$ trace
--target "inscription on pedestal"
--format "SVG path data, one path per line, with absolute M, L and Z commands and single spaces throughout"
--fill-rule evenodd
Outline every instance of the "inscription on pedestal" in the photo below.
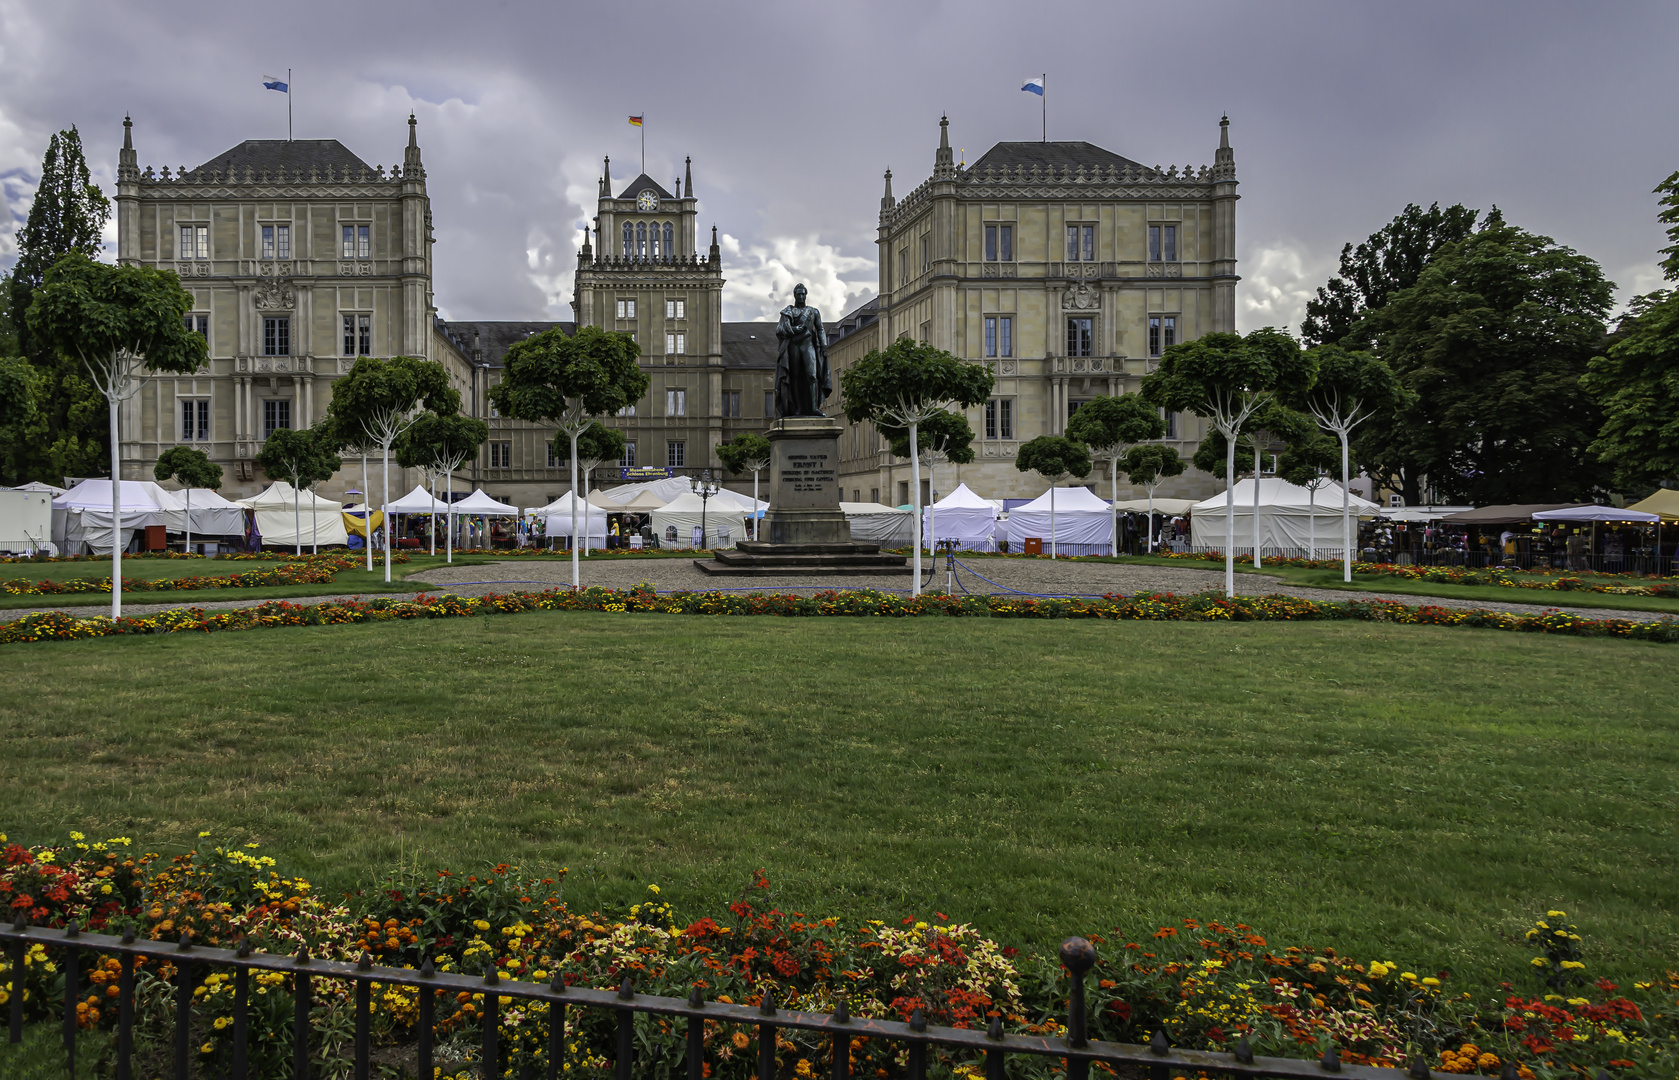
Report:
M 836 473 L 826 453 L 788 454 L 779 478 L 783 486 L 793 492 L 819 494 L 828 492 L 836 484 Z

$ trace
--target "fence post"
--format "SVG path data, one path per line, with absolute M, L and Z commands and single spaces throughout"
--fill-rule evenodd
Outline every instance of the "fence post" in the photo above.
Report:
M 1060 958 L 1069 971 L 1071 979 L 1069 992 L 1068 1043 L 1071 1048 L 1082 1049 L 1088 1047 L 1088 1039 L 1084 979 L 1086 974 L 1094 965 L 1097 958 L 1094 948 L 1088 940 L 1076 936 L 1065 939 L 1060 948 Z M 1089 1073 L 1089 1060 L 1069 1057 L 1066 1062 L 1066 1080 L 1087 1080 Z

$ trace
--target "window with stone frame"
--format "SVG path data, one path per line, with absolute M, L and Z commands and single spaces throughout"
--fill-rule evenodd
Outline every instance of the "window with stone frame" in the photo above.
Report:
M 666 333 L 666 354 L 672 356 L 686 355 L 686 333 L 680 331 Z
M 682 388 L 667 388 L 666 393 L 666 417 L 686 417 L 686 390 Z
M 209 398 L 180 398 L 181 418 L 180 441 L 185 442 L 206 442 L 210 440 L 210 418 L 211 414 Z
M 741 418 L 741 392 L 737 390 L 727 390 L 722 392 L 722 415 L 726 418 Z
M 1179 260 L 1178 243 L 1178 226 L 1174 224 L 1152 224 L 1148 228 L 1148 260 L 1152 262 L 1175 262 Z
M 1013 261 L 1013 225 L 1002 223 L 985 223 L 984 228 L 984 249 L 983 256 L 985 261 L 999 261 L 1004 262 Z
M 632 468 L 637 466 L 637 443 L 633 440 L 626 440 L 620 461 L 621 467 Z
M 1158 357 L 1176 343 L 1177 317 L 1170 315 L 1155 315 L 1148 318 L 1148 344 L 1150 357 Z
M 984 321 L 984 354 L 986 358 L 1012 357 L 1012 316 L 985 316 Z
M 1095 225 L 1079 223 L 1066 225 L 1066 262 L 1089 262 L 1096 260 Z
M 674 320 L 685 319 L 685 299 L 666 299 L 665 304 L 666 309 L 665 318 Z
M 1066 355 L 1070 357 L 1088 357 L 1094 355 L 1094 318 L 1087 316 L 1067 317 L 1066 324 Z
M 342 314 L 342 356 L 364 356 L 372 354 L 371 339 L 371 314 Z
M 616 318 L 620 320 L 632 320 L 637 318 L 636 298 L 621 298 L 616 301 Z
M 184 315 L 184 326 L 190 332 L 196 332 L 205 339 L 208 346 L 209 322 L 209 315 L 199 313 Z
M 177 257 L 181 259 L 209 259 L 209 230 L 207 225 L 182 225 L 179 230 L 180 240 Z
M 1158 411 L 1165 425 L 1162 439 L 1176 439 L 1178 435 L 1177 413 L 1168 411 L 1163 408 Z
M 488 443 L 489 456 L 488 469 L 507 469 L 511 467 L 511 441 L 496 441 Z
M 263 320 L 262 355 L 267 356 L 289 356 L 291 351 L 290 326 L 290 318 L 285 316 L 265 316 Z
M 341 257 L 347 259 L 365 259 L 371 257 L 370 225 L 342 225 L 341 230 Z
M 263 435 L 265 441 L 276 429 L 291 429 L 291 401 L 287 399 L 265 399 L 263 403 Z
M 676 440 L 667 442 L 667 468 L 680 468 L 685 467 L 685 441 Z
M 983 425 L 983 438 L 1009 440 L 1013 438 L 1012 410 L 1013 398 L 992 398 L 986 402 Z
M 287 260 L 291 258 L 291 231 L 289 225 L 278 224 L 261 226 L 261 258 Z

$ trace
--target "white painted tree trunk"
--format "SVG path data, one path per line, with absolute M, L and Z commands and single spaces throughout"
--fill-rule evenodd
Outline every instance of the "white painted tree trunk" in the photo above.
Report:
M 110 451 L 113 522 L 112 551 L 112 620 L 121 618 L 122 589 L 121 564 L 122 536 L 120 506 L 120 449 L 118 439 L 118 397 L 108 393 Z
M 1345 583 L 1352 583 L 1352 530 L 1350 508 L 1350 460 L 1347 428 L 1343 427 L 1338 431 L 1341 447 L 1343 502 L 1343 578 Z
M 364 501 L 364 548 L 366 556 L 366 572 L 371 573 L 373 568 L 372 554 L 371 498 L 369 492 L 367 464 L 367 455 L 364 447 L 361 456 L 362 490 Z
M 187 554 L 191 555 L 191 529 L 190 506 L 190 493 L 192 489 L 190 485 L 185 487 L 186 518 L 185 521 L 185 550 Z
M 570 446 L 571 536 L 572 558 L 572 585 L 574 590 L 580 587 L 580 562 L 578 538 L 578 438 L 581 430 L 573 423 L 569 432 Z
M 1261 452 L 1257 438 L 1253 441 L 1254 463 L 1253 520 L 1254 542 L 1253 564 L 1256 570 L 1261 567 L 1261 547 L 1262 541 L 1260 525 L 1260 491 L 1261 469 Z
M 1317 489 L 1316 483 L 1309 486 L 1309 543 L 1307 555 L 1308 562 L 1315 560 L 1315 493 Z
M 913 579 L 912 596 L 919 596 L 921 592 L 921 539 L 919 531 L 922 518 L 919 491 L 920 467 L 918 441 L 918 422 L 912 419 L 908 425 L 909 430 L 912 473 L 912 482 L 911 487 L 913 520 L 916 524 L 916 533 L 913 546 Z
M 435 557 L 436 518 L 435 505 L 437 501 L 435 497 L 435 474 L 428 470 L 429 492 L 433 505 L 432 512 L 429 516 L 429 531 L 430 537 L 429 554 Z
M 1236 432 L 1233 426 L 1226 434 L 1227 448 L 1227 469 L 1226 473 L 1227 487 L 1227 540 L 1225 552 L 1226 558 L 1226 596 L 1234 597 L 1234 461 L 1236 445 Z
M 388 507 L 389 479 L 389 453 L 391 441 L 384 441 L 381 445 L 382 467 L 382 492 L 381 509 L 384 516 L 384 579 L 387 584 L 391 581 L 391 562 L 392 528 Z
M 1111 553 L 1114 558 L 1119 555 L 1118 548 L 1117 472 L 1117 448 L 1114 456 L 1111 460 L 1111 528 Z
M 453 511 L 452 488 L 452 478 L 453 466 L 446 476 L 446 525 L 445 529 L 446 545 L 446 562 L 452 564 L 452 544 L 454 516 Z

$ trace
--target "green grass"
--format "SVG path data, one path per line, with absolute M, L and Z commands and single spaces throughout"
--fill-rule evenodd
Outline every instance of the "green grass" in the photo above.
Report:
M 474 868 L 505 859 L 539 871 L 568 865 L 571 902 L 614 907 L 643 896 L 652 881 L 689 916 L 715 910 L 765 866 L 784 903 L 812 912 L 890 918 L 941 911 L 1010 941 L 1049 944 L 1074 931 L 1144 933 L 1188 915 L 1254 925 L 1277 942 L 1305 941 L 1429 968 L 1450 967 L 1482 987 L 1521 971 L 1528 954 L 1517 938 L 1533 913 L 1562 906 L 1587 933 L 1592 974 L 1645 975 L 1679 961 L 1679 710 L 1673 709 L 1671 646 L 1377 624 L 1128 624 L 991 620 L 746 619 L 536 612 L 520 616 L 12 646 L 0 653 L 0 680 L 31 691 L 0 699 L 8 752 L 0 762 L 0 830 L 36 842 L 77 830 L 179 852 L 203 829 L 236 841 L 254 838 L 328 892 L 351 888 L 396 865 Z
M 37 1023 L 24 1026 L 20 1043 L 13 1044 L 7 1039 L 0 1039 L 0 1075 L 9 1080 L 70 1080 L 61 1026 L 56 1023 Z M 79 1078 L 109 1075 L 114 1061 L 114 1037 L 108 1030 L 80 1031 L 77 1036 L 75 1077 Z

